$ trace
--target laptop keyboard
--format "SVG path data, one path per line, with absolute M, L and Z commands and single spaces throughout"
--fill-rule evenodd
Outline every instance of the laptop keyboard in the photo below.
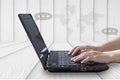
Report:
M 70 56 L 68 56 L 68 51 L 62 51 L 58 52 L 58 61 L 59 65 L 65 65 L 72 64 L 76 64 L 74 62 L 70 60 Z
M 94 64 L 92 63 L 92 64 L 91 63 L 86 64 L 86 63 L 80 63 L 80 62 L 77 62 L 76 63 L 72 61 L 71 61 L 71 57 L 68 55 L 68 51 L 53 51 L 53 52 L 51 51 L 52 54 L 51 54 L 51 57 L 49 57 L 49 60 L 50 61 L 49 64 L 50 66 L 52 65 L 53 66 L 53 65 L 55 66 L 58 65 L 61 66 L 62 69 L 64 67 L 69 69 L 70 67 L 75 67 L 75 68 L 71 68 L 71 70 L 73 70 L 73 71 L 86 71 L 86 70 L 90 70 L 91 71 L 99 68 L 96 68 L 96 66 L 100 65 L 99 63 L 94 63 Z M 69 67 L 69 68 L 68 67 Z M 89 68 L 90 67 L 90 68 Z

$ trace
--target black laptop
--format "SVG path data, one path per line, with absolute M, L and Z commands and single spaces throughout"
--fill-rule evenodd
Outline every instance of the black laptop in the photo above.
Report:
M 102 63 L 87 64 L 83 63 L 85 64 L 79 62 L 75 63 L 69 59 L 71 59 L 72 58 L 68 55 L 68 51 L 51 51 L 49 52 L 47 47 L 40 33 L 34 20 L 35 19 L 33 19 L 31 14 L 20 14 L 18 15 L 21 22 L 31 42 L 41 62 L 45 70 L 47 70 L 51 72 L 97 72 L 107 70 L 109 68 L 106 64 Z

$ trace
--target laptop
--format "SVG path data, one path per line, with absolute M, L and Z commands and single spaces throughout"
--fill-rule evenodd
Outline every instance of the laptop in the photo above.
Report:
M 108 65 L 103 63 L 99 63 L 87 64 L 78 62 L 76 63 L 72 61 L 71 62 L 71 58 L 68 54 L 68 51 L 49 51 L 43 39 L 35 22 L 31 14 L 18 14 L 20 20 L 30 40 L 37 54 L 39 59 L 40 59 L 40 63 L 41 62 L 44 69 L 49 71 L 52 72 L 97 72 L 106 70 L 110 67 L 106 66 Z

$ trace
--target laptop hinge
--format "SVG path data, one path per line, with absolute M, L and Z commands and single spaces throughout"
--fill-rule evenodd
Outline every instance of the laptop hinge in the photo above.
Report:
M 45 70 L 49 69 L 48 68 L 48 61 L 50 53 L 49 51 L 48 56 L 46 60 L 46 63 Z

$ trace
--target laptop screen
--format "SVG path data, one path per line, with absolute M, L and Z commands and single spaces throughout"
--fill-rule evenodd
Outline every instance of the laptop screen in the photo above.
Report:
M 47 68 L 45 68 L 48 55 L 48 53 L 49 53 L 47 48 L 41 35 L 37 27 L 37 26 L 34 21 L 31 15 L 32 14 L 20 14 L 18 15 L 20 19 L 20 21 L 21 21 L 24 28 L 33 46 L 40 60 L 41 61 L 44 68 L 45 69 Z

